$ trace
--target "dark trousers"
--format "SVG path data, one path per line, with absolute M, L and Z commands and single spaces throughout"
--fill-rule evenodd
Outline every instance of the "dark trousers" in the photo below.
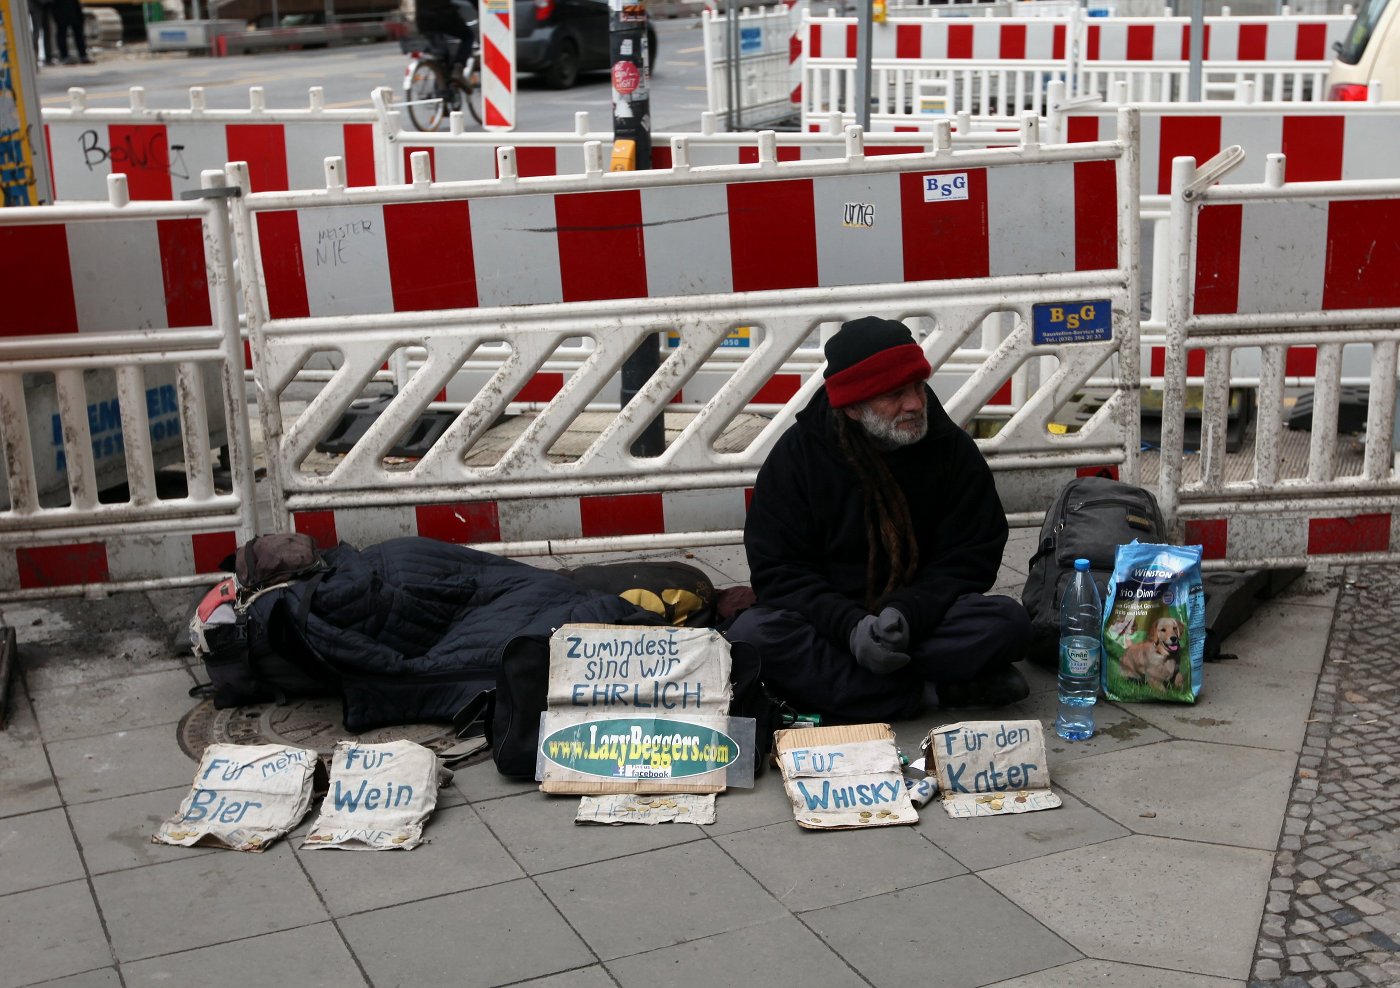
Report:
M 52 11 L 55 23 L 56 47 L 59 58 L 65 60 L 69 59 L 68 34 L 72 34 L 77 57 L 81 60 L 87 60 L 86 42 L 83 24 L 84 18 L 79 0 L 53 0 Z
M 923 706 L 923 683 L 965 682 L 1002 670 L 1025 655 L 1030 636 L 1030 622 L 1024 607 L 1010 596 L 970 594 L 958 598 L 932 635 L 912 645 L 910 665 L 890 675 L 877 675 L 858 665 L 850 652 L 819 635 L 808 621 L 796 612 L 759 607 L 748 608 L 735 621 L 727 637 L 753 645 L 760 654 L 762 679 L 772 694 L 803 713 L 819 713 L 833 722 L 896 721 L 916 716 Z

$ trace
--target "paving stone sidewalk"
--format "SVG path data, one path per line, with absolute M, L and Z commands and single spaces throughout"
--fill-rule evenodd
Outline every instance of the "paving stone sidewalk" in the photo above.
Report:
M 1251 988 L 1351 988 L 1400 985 L 1400 687 L 1396 684 L 1400 641 L 1400 570 L 1375 564 L 1346 570 L 1274 866 L 1252 972 Z

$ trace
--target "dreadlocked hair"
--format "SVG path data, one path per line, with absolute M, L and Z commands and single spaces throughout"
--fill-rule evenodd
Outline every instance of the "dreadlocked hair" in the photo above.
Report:
M 833 410 L 834 430 L 839 450 L 856 472 L 862 490 L 868 550 L 866 582 L 866 606 L 871 609 L 879 598 L 912 580 L 919 564 L 919 551 L 906 497 L 887 467 L 885 460 L 864 430 L 840 410 Z M 888 560 L 888 566 L 882 565 L 880 549 Z

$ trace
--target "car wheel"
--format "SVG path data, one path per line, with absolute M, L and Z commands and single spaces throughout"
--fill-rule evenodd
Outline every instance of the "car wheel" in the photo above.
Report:
M 554 60 L 543 74 L 546 84 L 552 88 L 561 89 L 570 88 L 576 83 L 580 69 L 580 59 L 578 45 L 574 40 L 566 38 L 562 42 Z

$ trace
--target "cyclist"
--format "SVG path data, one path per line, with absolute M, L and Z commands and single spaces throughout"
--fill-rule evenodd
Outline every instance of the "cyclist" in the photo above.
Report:
M 461 39 L 451 58 L 451 75 L 460 78 L 472 52 L 474 33 L 463 17 L 456 0 L 417 0 L 415 23 L 417 30 L 425 36 L 440 34 Z

